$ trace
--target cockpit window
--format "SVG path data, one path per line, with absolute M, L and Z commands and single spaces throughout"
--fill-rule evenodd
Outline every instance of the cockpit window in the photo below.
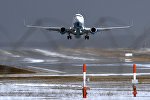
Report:
M 76 16 L 83 17 L 81 14 L 76 14 Z

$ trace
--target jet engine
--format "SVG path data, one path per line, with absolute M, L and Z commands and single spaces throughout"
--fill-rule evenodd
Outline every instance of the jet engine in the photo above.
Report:
M 65 34 L 66 32 L 66 28 L 62 27 L 60 30 L 60 32 L 61 34 Z
M 93 28 L 90 29 L 91 33 L 94 34 L 97 32 L 97 29 L 93 27 Z

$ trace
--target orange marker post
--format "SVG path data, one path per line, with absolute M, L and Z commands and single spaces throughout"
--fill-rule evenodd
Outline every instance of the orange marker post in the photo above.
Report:
M 133 64 L 133 80 L 136 80 L 136 64 Z
M 138 80 L 136 78 L 136 64 L 133 64 L 133 78 L 132 83 L 133 91 L 133 95 L 135 98 L 137 93 L 136 86 L 138 84 Z
M 136 64 L 133 64 L 133 77 L 132 84 L 138 84 L 138 80 L 136 78 Z
M 83 98 L 87 98 L 87 93 L 86 80 L 86 64 L 83 64 L 83 90 L 82 88 L 83 94 Z

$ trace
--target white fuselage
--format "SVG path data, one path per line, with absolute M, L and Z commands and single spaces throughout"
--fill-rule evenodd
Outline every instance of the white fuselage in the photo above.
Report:
M 72 27 L 74 31 L 75 36 L 76 38 L 80 38 L 83 32 L 84 26 L 84 17 L 80 14 L 76 14 L 73 19 L 73 27 Z

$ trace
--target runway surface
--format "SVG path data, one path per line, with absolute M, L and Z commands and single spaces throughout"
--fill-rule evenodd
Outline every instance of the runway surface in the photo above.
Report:
M 113 49 L 105 50 L 88 48 L 86 49 L 67 49 L 61 48 L 57 50 L 32 49 L 28 49 L 12 50 L 6 50 L 0 49 L 0 58 L 1 64 L 10 66 L 14 66 L 18 68 L 25 69 L 36 72 L 37 73 L 46 73 L 54 75 L 65 74 L 82 74 L 82 64 L 85 63 L 87 64 L 87 70 L 88 74 L 131 74 L 132 72 L 132 66 L 135 62 L 137 65 L 137 72 L 140 73 L 149 73 L 150 71 L 150 65 L 149 60 L 150 62 L 150 56 L 149 58 L 150 51 L 149 49 L 139 50 Z M 125 57 L 126 53 L 131 53 L 134 55 L 131 57 Z

